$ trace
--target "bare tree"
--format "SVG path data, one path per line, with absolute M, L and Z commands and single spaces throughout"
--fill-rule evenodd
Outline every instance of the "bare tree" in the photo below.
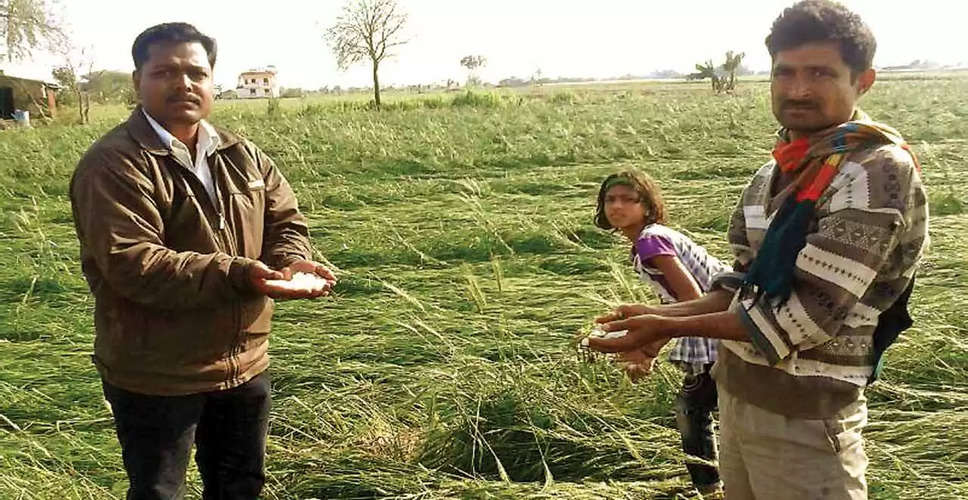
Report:
M 378 72 L 380 63 L 387 57 L 392 55 L 389 50 L 408 42 L 400 37 L 408 17 L 398 6 L 396 0 L 350 0 L 343 8 L 342 13 L 333 25 L 326 30 L 325 36 L 336 56 L 339 67 L 344 70 L 357 63 L 368 59 L 372 65 L 372 73 L 375 104 L 378 108 L 381 104 Z
M 539 66 L 531 76 L 531 85 L 541 85 L 543 80 L 543 73 Z
M 53 69 L 52 76 L 66 90 L 72 93 L 77 102 L 79 120 L 81 124 L 89 124 L 90 98 L 90 91 L 81 80 L 84 73 L 89 76 L 93 74 L 93 58 L 89 49 L 75 49 L 69 42 L 63 44 L 59 49 L 63 58 L 64 64 Z
M 30 55 L 32 50 L 45 42 L 51 47 L 55 47 L 62 39 L 64 35 L 59 21 L 53 13 L 54 0 L 0 0 L 0 58 L 5 59 L 9 62 L 22 59 Z
M 721 68 L 728 76 L 724 91 L 732 91 L 735 87 L 737 71 L 740 67 L 745 56 L 744 52 L 736 53 L 732 51 L 727 51 L 726 56 L 726 60 Z
M 483 55 L 468 55 L 461 58 L 460 62 L 461 66 L 467 68 L 468 72 L 467 85 L 469 86 L 475 83 L 479 83 L 480 81 L 476 74 L 476 69 L 486 66 L 487 60 Z

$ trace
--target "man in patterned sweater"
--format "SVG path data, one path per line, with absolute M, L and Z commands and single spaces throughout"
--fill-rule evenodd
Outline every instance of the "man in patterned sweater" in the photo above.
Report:
M 771 108 L 782 126 L 772 160 L 759 169 L 746 188 L 732 218 L 728 234 L 740 274 L 718 278 L 719 288 L 691 302 L 647 308 L 648 314 L 622 319 L 622 307 L 614 312 L 605 330 L 630 330 L 624 338 L 589 340 L 589 348 L 607 352 L 624 352 L 665 337 L 700 336 L 723 339 L 714 372 L 720 396 L 721 444 L 720 466 L 728 499 L 867 498 L 865 475 L 867 463 L 861 433 L 868 419 L 864 388 L 875 376 L 884 347 L 910 323 L 905 309 L 916 269 L 927 242 L 927 206 L 916 160 L 893 128 L 873 122 L 855 106 L 876 80 L 872 62 L 876 44 L 873 35 L 859 17 L 841 5 L 825 0 L 804 0 L 782 12 L 765 41 L 772 58 Z

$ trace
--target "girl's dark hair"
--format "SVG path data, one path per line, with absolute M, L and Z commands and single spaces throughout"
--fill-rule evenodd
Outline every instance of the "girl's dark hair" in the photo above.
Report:
M 149 48 L 152 44 L 161 43 L 192 43 L 197 42 L 202 44 L 206 51 L 209 64 L 214 69 L 217 53 L 217 45 L 214 39 L 201 33 L 191 24 L 180 22 L 158 24 L 145 30 L 135 39 L 132 48 L 132 56 L 136 70 L 140 70 L 149 57 Z
M 646 224 L 658 223 L 663 224 L 666 220 L 664 203 L 659 188 L 653 179 L 647 174 L 636 169 L 629 169 L 608 176 L 602 183 L 598 195 L 596 213 L 594 222 L 597 227 L 607 230 L 614 229 L 607 219 L 604 208 L 605 197 L 609 189 L 617 185 L 623 185 L 631 187 L 639 196 L 639 200 L 644 206 Z

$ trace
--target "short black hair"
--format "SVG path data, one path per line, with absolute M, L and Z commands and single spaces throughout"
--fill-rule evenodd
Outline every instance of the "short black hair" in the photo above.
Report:
M 876 41 L 870 29 L 857 14 L 838 3 L 828 0 L 803 0 L 790 7 L 786 8 L 774 22 L 765 42 L 771 57 L 775 59 L 777 52 L 795 48 L 807 43 L 829 41 L 838 43 L 841 58 L 851 70 L 852 78 L 872 67 L 873 59 L 876 49 Z
M 200 32 L 191 24 L 180 22 L 160 24 L 150 27 L 137 36 L 132 47 L 132 54 L 136 71 L 140 69 L 149 57 L 149 48 L 152 44 L 161 43 L 201 43 L 206 50 L 210 66 L 214 69 L 217 52 L 217 45 L 215 39 Z

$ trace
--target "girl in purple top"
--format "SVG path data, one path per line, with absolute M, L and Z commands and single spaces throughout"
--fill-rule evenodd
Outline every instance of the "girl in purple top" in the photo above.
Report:
M 595 224 L 602 229 L 619 231 L 632 243 L 631 263 L 642 280 L 650 284 L 662 303 L 667 303 L 697 299 L 709 289 L 713 276 L 729 268 L 681 233 L 665 226 L 665 209 L 660 192 L 653 179 L 643 172 L 632 169 L 607 176 L 598 194 Z M 685 376 L 676 406 L 677 424 L 681 433 L 684 452 L 716 464 L 717 448 L 713 427 L 712 412 L 716 409 L 717 391 L 709 371 L 716 358 L 717 342 L 708 338 L 686 337 L 677 341 L 670 351 L 670 359 L 684 370 Z M 634 379 L 648 373 L 663 344 L 648 345 L 643 350 L 624 354 L 622 358 L 629 376 Z M 687 467 L 694 485 L 703 494 L 719 492 L 722 487 L 717 468 L 711 465 L 688 463 Z M 617 309 L 617 313 L 598 318 L 599 322 L 615 320 L 617 314 L 629 316 L 646 313 L 642 306 L 626 305 Z

